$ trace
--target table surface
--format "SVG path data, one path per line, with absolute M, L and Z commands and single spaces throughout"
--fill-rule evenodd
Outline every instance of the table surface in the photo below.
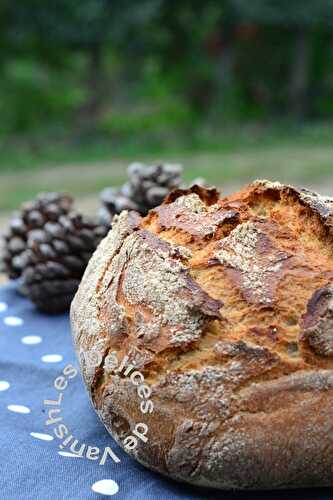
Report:
M 152 499 L 257 499 L 326 499 L 333 498 L 333 489 L 253 492 L 225 492 L 198 488 L 180 484 L 147 470 L 126 455 L 112 439 L 99 420 L 90 403 L 78 370 L 70 333 L 68 315 L 48 316 L 38 313 L 31 303 L 18 294 L 15 283 L 10 283 L 0 288 L 0 468 L 0 498 L 5 500 L 90 499 L 113 497 L 120 500 Z M 66 438 L 72 435 L 70 440 L 66 445 Z M 114 460 L 110 455 L 114 452 Z

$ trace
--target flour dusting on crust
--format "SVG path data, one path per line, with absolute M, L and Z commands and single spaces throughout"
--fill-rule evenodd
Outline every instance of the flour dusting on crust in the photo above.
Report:
M 268 305 L 272 303 L 272 298 L 274 289 L 273 286 L 283 268 L 285 260 L 289 257 L 287 254 L 274 248 L 268 237 L 252 222 L 247 222 L 237 226 L 229 236 L 220 241 L 214 255 L 218 259 L 220 263 L 227 266 L 240 273 L 240 277 L 236 276 L 236 281 L 240 281 L 245 296 L 258 303 Z

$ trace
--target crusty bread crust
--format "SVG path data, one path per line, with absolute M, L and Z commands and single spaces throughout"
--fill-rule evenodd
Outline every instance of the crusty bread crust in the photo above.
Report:
M 148 442 L 139 444 L 131 454 L 144 465 L 181 481 L 224 489 L 254 489 L 323 486 L 333 485 L 333 201 L 314 193 L 266 181 L 257 181 L 232 196 L 221 198 L 216 190 L 198 187 L 174 192 L 144 219 L 133 213 L 123 212 L 114 223 L 113 229 L 99 246 L 89 264 L 71 308 L 71 319 L 73 336 L 84 379 L 95 408 L 106 427 L 119 444 L 137 422 L 144 421 L 149 427 Z M 140 412 L 140 401 L 134 386 L 126 377 L 109 373 L 105 368 L 109 354 L 115 351 L 119 359 L 128 355 L 153 389 L 154 412 L 143 416 Z M 89 361 L 91 352 L 100 354 L 102 362 L 97 367 Z

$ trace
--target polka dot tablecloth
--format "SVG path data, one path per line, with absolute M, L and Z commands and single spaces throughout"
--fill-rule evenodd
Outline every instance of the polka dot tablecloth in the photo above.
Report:
M 180 484 L 147 470 L 128 457 L 116 444 L 104 428 L 91 406 L 79 373 L 75 374 L 78 367 L 73 349 L 67 315 L 48 316 L 38 313 L 30 303 L 16 292 L 16 287 L 14 283 L 0 288 L 0 499 L 7 500 L 33 500 L 91 499 L 114 498 L 118 500 L 211 499 L 285 499 L 298 497 L 304 499 L 324 499 L 333 498 L 333 490 L 325 489 L 273 492 L 233 493 L 202 489 Z M 56 379 L 58 389 L 54 388 Z

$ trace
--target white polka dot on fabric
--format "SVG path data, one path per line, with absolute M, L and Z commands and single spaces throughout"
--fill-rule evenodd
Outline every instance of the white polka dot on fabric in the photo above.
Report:
M 97 482 L 95 482 L 92 486 L 92 490 L 96 493 L 97 493 L 110 496 L 114 495 L 119 491 L 119 487 L 117 483 L 113 480 L 109 479 L 104 479 L 106 480 L 101 480 Z
M 18 317 L 12 316 L 8 316 L 4 318 L 4 323 L 8 326 L 20 326 L 24 323 L 23 319 L 22 319 Z
M 82 458 L 83 458 L 83 455 L 80 455 L 64 451 L 59 451 L 58 454 L 65 457 Z
M 56 363 L 62 361 L 63 357 L 61 355 L 57 354 L 50 354 L 46 355 L 43 355 L 41 358 L 42 361 L 46 363 Z
M 5 312 L 8 308 L 7 304 L 4 302 L 0 302 L 0 313 Z
M 48 441 L 52 441 L 54 439 L 52 435 L 41 433 L 39 433 L 31 432 L 30 435 L 35 438 L 41 440 Z
M 10 386 L 10 385 L 7 381 L 1 380 L 0 381 L 0 391 L 6 391 Z
M 32 345 L 38 344 L 42 342 L 42 338 L 39 336 L 32 335 L 30 336 L 26 336 L 21 339 L 21 341 L 23 344 Z
M 18 405 L 12 404 L 14 405 L 9 405 L 7 406 L 8 410 L 9 410 L 16 413 L 29 414 L 31 410 L 27 407 L 22 405 Z

